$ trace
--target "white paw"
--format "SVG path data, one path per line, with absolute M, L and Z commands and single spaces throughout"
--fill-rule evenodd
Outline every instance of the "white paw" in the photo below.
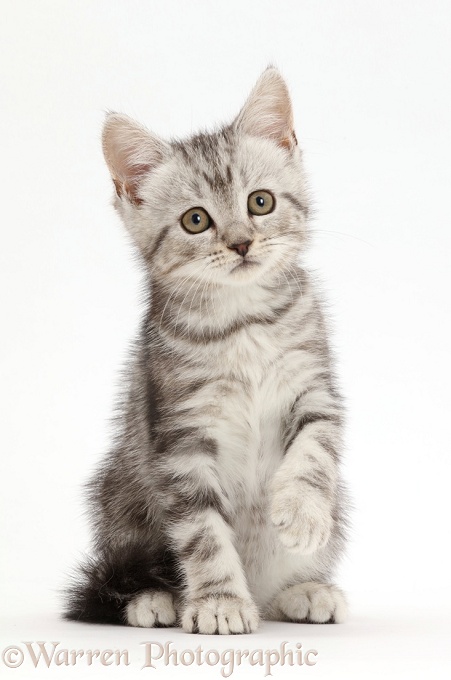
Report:
M 236 597 L 220 595 L 213 595 L 193 601 L 188 603 L 182 616 L 182 626 L 185 632 L 207 634 L 228 634 L 251 633 L 257 629 L 259 622 L 259 617 L 257 609 L 253 602 Z
M 141 592 L 130 601 L 126 608 L 126 619 L 128 624 L 132 626 L 150 628 L 158 626 L 171 626 L 175 624 L 176 620 L 176 612 L 172 595 L 167 592 L 150 590 Z
M 342 591 L 335 586 L 311 582 L 292 586 L 281 592 L 276 598 L 273 604 L 273 610 L 280 613 L 290 621 L 305 621 L 315 623 L 343 623 L 347 616 L 347 605 Z
M 326 545 L 330 537 L 333 522 L 331 514 L 330 502 L 319 490 L 305 482 L 294 480 L 287 481 L 284 476 L 276 475 L 273 482 L 270 512 L 271 521 L 276 528 L 281 541 L 288 549 L 305 554 L 311 553 Z

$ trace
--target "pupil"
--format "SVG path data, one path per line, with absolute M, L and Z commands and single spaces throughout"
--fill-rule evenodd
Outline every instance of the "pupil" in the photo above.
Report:
M 256 198 L 256 202 L 259 207 L 263 207 L 265 202 L 263 198 L 264 197 L 259 196 Z
M 198 225 L 201 221 L 201 217 L 198 213 L 194 213 L 192 216 L 192 220 L 193 224 Z

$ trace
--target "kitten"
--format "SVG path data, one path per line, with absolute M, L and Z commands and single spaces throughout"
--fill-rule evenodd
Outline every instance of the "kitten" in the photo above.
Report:
M 196 135 L 186 140 L 166 142 L 125 116 L 113 113 L 107 116 L 103 134 L 103 150 L 116 190 L 115 205 L 140 252 L 148 275 L 149 304 L 132 358 L 117 440 L 89 487 L 95 536 L 95 554 L 81 569 L 81 578 L 68 590 L 67 619 L 127 624 L 144 627 L 181 625 L 186 632 L 229 634 L 256 631 L 260 618 L 285 621 L 342 622 L 347 614 L 344 595 L 328 581 L 344 547 L 346 504 L 339 473 L 343 408 L 333 375 L 324 322 L 315 289 L 299 260 L 307 244 L 308 203 L 300 150 L 297 144 L 288 89 L 278 71 L 271 67 L 263 73 L 235 121 L 213 133 Z

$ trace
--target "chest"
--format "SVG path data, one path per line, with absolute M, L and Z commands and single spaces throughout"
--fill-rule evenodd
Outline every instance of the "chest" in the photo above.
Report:
M 242 505 L 245 509 L 255 505 L 266 493 L 267 486 L 283 457 L 282 441 L 285 424 L 292 404 L 301 387 L 306 369 L 302 350 L 274 334 L 250 333 L 223 349 L 221 377 L 212 389 L 212 398 L 216 404 L 214 415 L 210 422 L 210 433 L 218 443 L 218 467 L 222 485 L 235 505 Z
M 223 421 L 228 424 L 228 429 L 237 432 L 241 438 L 248 442 L 252 440 L 263 445 L 280 431 L 280 427 L 287 415 L 294 400 L 302 389 L 308 384 L 310 376 L 316 365 L 316 357 L 306 349 L 302 341 L 302 332 L 293 333 L 289 326 L 261 324 L 244 330 L 234 337 L 223 342 L 215 358 L 216 378 L 211 384 L 217 408 L 216 414 L 219 422 Z

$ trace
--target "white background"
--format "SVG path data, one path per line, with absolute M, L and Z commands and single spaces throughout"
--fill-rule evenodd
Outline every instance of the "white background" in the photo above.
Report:
M 177 631 L 151 631 L 87 626 L 59 621 L 57 591 L 88 544 L 89 532 L 83 510 L 81 486 L 110 442 L 108 422 L 123 360 L 140 317 L 140 272 L 110 202 L 112 190 L 98 141 L 105 109 L 128 112 L 160 134 L 181 136 L 234 117 L 264 66 L 275 62 L 286 78 L 292 94 L 298 139 L 303 147 L 315 202 L 315 242 L 309 259 L 321 276 L 333 319 L 340 374 L 350 410 L 345 472 L 355 503 L 350 547 L 337 581 L 350 593 L 350 622 L 341 626 L 265 624 L 253 637 L 203 638 L 205 648 L 269 648 L 286 639 L 320 651 L 316 668 L 276 668 L 275 677 L 298 674 L 335 678 L 445 678 L 451 669 L 449 650 L 451 595 L 449 586 L 450 452 L 450 344 L 451 4 L 437 0 L 325 0 L 199 1 L 3 0 L 1 10 L 1 160 L 1 420 L 3 532 L 1 566 L 2 646 L 26 640 L 60 640 L 63 647 L 128 647 L 135 662 L 121 673 L 138 674 L 141 640 L 176 640 L 179 648 L 195 648 L 200 640 Z M 18 670 L 3 671 L 12 677 L 110 677 L 117 668 L 59 667 L 34 670 L 27 659 Z M 178 669 L 178 676 L 220 677 L 218 669 Z M 262 668 L 238 669 L 232 677 L 264 677 Z M 172 671 L 161 666 L 158 676 Z

